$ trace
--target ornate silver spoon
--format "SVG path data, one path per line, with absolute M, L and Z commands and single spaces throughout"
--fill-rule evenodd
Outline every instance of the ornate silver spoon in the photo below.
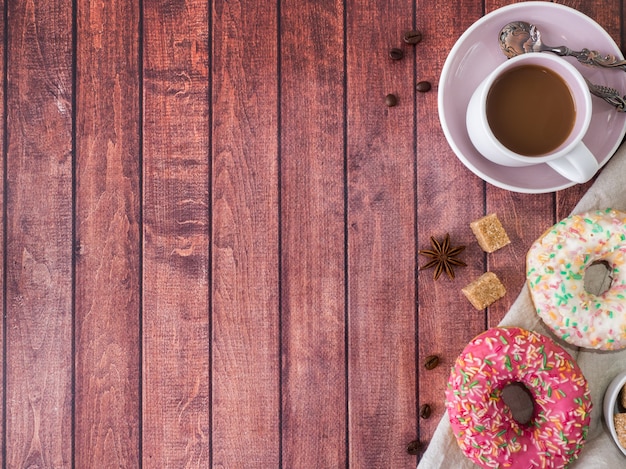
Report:
M 617 90 L 609 87 L 600 85 L 596 85 L 590 82 L 585 78 L 587 84 L 591 93 L 596 96 L 601 98 L 610 104 L 616 107 L 617 111 L 626 112 L 626 97 L 622 97 Z
M 626 61 L 622 61 L 611 55 L 602 56 L 597 52 L 584 49 L 580 52 L 573 51 L 564 46 L 552 47 L 545 45 L 541 42 L 540 32 L 535 26 L 523 21 L 517 21 L 509 23 L 502 28 L 499 34 L 499 41 L 501 49 L 508 59 L 524 53 L 548 51 L 561 56 L 573 56 L 582 63 L 606 67 L 615 67 L 626 70 Z M 610 87 L 594 84 L 585 79 L 592 94 L 603 99 L 621 112 L 626 112 L 626 97 L 620 95 L 618 91 Z
M 501 48 L 505 55 L 510 58 L 521 53 L 549 51 L 561 56 L 569 56 L 574 57 L 580 62 L 588 65 L 612 68 L 619 68 L 626 71 L 626 60 L 620 60 L 616 56 L 608 54 L 604 56 L 597 51 L 590 50 L 585 48 L 580 51 L 574 51 L 565 46 L 552 47 L 543 43 L 541 39 L 541 34 L 536 26 L 522 21 L 517 21 L 509 23 L 502 28 L 499 34 L 499 39 Z

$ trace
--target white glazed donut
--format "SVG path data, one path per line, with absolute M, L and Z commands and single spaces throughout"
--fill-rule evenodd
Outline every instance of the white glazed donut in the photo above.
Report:
M 573 215 L 557 223 L 532 245 L 527 256 L 527 278 L 531 296 L 538 314 L 557 336 L 574 345 L 592 349 L 615 350 L 626 347 L 626 213 L 612 209 L 604 209 Z M 584 280 L 586 269 L 597 262 L 606 262 L 612 277 L 610 288 L 598 295 L 585 291 Z

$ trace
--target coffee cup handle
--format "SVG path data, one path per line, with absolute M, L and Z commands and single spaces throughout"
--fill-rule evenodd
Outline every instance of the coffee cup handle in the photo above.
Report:
M 560 174 L 570 180 L 577 183 L 584 183 L 588 181 L 595 175 L 599 168 L 599 165 L 595 157 L 581 141 L 570 153 L 558 159 L 547 162 L 547 164 Z

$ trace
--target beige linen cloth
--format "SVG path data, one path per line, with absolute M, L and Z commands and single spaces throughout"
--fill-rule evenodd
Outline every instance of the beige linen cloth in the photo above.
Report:
M 555 340 L 567 350 L 578 363 L 589 383 L 593 405 L 588 439 L 577 460 L 568 466 L 568 469 L 611 469 L 626 468 L 626 458 L 614 443 L 604 421 L 602 409 L 603 396 L 606 388 L 615 376 L 626 369 L 626 349 L 615 352 L 599 352 L 571 346 L 559 340 Z M 575 207 L 572 213 L 578 213 L 592 209 L 613 208 L 626 211 L 626 144 L 622 144 L 590 188 Z M 441 420 L 429 445 L 418 465 L 418 469 L 473 469 L 479 467 L 466 458 L 458 446 L 454 436 L 446 413 Z M 536 314 L 526 284 L 500 325 L 505 326 L 516 326 L 539 332 L 555 339 L 553 335 Z M 443 388 L 441 394 L 443 399 Z

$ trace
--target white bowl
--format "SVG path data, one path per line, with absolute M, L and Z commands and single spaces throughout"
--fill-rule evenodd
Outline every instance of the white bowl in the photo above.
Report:
M 626 385 L 626 370 L 617 375 L 609 385 L 605 393 L 603 403 L 603 409 L 605 420 L 614 441 L 623 454 L 626 455 L 626 449 L 619 444 L 614 424 L 614 415 L 619 412 L 618 407 L 618 402 L 620 390 Z

